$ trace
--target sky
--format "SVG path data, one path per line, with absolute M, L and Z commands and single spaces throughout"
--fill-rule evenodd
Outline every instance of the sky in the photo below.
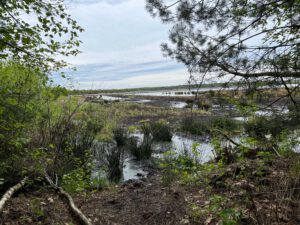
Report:
M 143 87 L 166 86 L 186 84 L 189 77 L 185 66 L 169 58 L 163 57 L 160 47 L 160 43 L 168 41 L 168 35 L 169 25 L 164 24 L 157 18 L 153 18 L 145 9 L 145 0 L 72 0 L 68 7 L 71 14 L 85 30 L 79 37 L 84 42 L 80 48 L 82 53 L 75 57 L 70 57 L 65 60 L 75 66 L 78 71 L 68 71 L 67 75 L 71 77 L 73 88 L 80 89 L 104 89 L 127 88 Z

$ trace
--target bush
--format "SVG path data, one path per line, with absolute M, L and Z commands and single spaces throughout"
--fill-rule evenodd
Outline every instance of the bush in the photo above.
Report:
M 165 152 L 163 157 L 160 161 L 160 166 L 162 170 L 162 184 L 165 186 L 169 186 L 174 181 L 179 179 L 186 184 L 191 183 L 196 183 L 195 179 L 202 166 L 201 161 L 201 152 L 199 152 L 197 148 L 200 144 L 194 143 L 191 147 L 190 151 L 185 149 L 182 153 L 178 154 L 174 151 L 170 150 L 170 151 Z
M 172 139 L 171 127 L 170 126 L 165 120 L 158 120 L 160 121 L 153 122 L 150 124 L 151 132 L 152 135 L 154 140 L 157 141 L 171 141 Z
M 78 169 L 73 171 L 69 173 L 64 175 L 62 178 L 62 186 L 64 190 L 70 193 L 83 192 L 89 185 L 88 179 L 86 179 L 84 170 L 80 168 Z
M 45 75 L 34 69 L 12 62 L 0 62 L 0 125 L 0 177 L 4 179 L 7 182 L 12 184 L 18 181 L 24 168 L 20 168 L 20 165 L 23 164 L 23 160 L 27 153 L 23 151 L 29 143 L 31 138 L 31 133 L 36 120 L 37 116 L 41 109 L 43 88 L 45 88 L 43 85 L 46 79 Z

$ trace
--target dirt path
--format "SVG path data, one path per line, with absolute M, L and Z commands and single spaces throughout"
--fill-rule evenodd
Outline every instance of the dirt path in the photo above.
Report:
M 185 202 L 183 196 L 179 190 L 170 190 L 162 187 L 159 180 L 160 179 L 158 175 L 152 175 L 152 177 L 146 181 L 129 182 L 121 187 L 116 189 L 114 192 L 102 192 L 96 193 L 92 196 L 82 205 L 82 209 L 84 212 L 88 212 L 88 216 L 94 219 L 94 224 L 129 224 L 144 225 L 149 224 L 153 225 L 158 224 L 180 224 L 180 222 L 184 216 L 185 212 Z M 82 202 L 82 200 L 77 199 L 77 201 Z

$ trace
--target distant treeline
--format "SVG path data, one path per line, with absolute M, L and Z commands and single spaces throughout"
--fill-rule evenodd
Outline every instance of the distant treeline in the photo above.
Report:
M 139 92 L 152 91 L 169 90 L 188 89 L 194 89 L 199 87 L 199 85 L 178 85 L 176 86 L 172 86 L 152 87 L 133 88 L 123 89 L 109 89 L 105 90 L 101 89 L 89 90 L 82 89 L 84 90 L 69 90 L 69 93 L 72 94 L 89 94 L 108 93 L 115 93 L 134 92 Z M 229 83 L 231 84 L 225 83 L 213 83 L 211 84 L 203 84 L 202 83 L 201 88 L 215 87 L 227 87 L 237 85 L 237 83 Z
M 135 92 L 156 91 L 166 90 L 191 89 L 195 89 L 199 87 L 199 85 L 178 85 L 176 86 L 172 86 L 152 87 L 132 88 L 124 89 L 109 89 L 105 90 L 101 89 L 89 90 L 84 89 L 82 90 L 69 90 L 70 95 L 84 94 L 88 94 L 109 93 L 114 93 Z M 224 83 L 217 83 L 203 84 L 202 83 L 201 88 L 210 88 L 221 87 L 219 88 L 225 87 L 229 87 L 238 86 L 242 84 L 242 82 L 234 82 L 226 83 L 228 82 Z M 270 83 L 266 82 L 259 82 L 255 83 L 256 88 L 257 87 L 268 85 L 272 85 Z

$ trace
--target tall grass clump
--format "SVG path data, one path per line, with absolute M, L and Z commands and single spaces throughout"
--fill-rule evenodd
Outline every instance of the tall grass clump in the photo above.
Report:
M 148 120 L 142 120 L 144 121 L 140 121 L 141 125 L 140 128 L 142 133 L 146 136 L 150 136 L 151 134 L 151 130 L 150 121 Z
M 171 127 L 170 126 L 168 122 L 164 120 L 160 120 L 155 122 L 150 123 L 150 127 L 152 136 L 153 136 L 153 140 L 158 141 L 171 141 L 172 139 Z
M 122 176 L 122 171 L 123 165 L 121 157 L 122 153 L 122 152 L 121 148 L 119 148 L 115 147 L 114 149 L 113 147 L 107 156 L 108 168 L 108 179 L 111 181 L 119 181 Z
M 129 138 L 128 144 L 128 148 L 132 155 L 138 160 L 148 159 L 151 157 L 152 153 L 152 139 L 149 134 L 148 136 L 144 135 L 144 137 L 141 143 L 138 143 L 138 140 L 134 137 Z
M 125 146 L 127 139 L 127 130 L 125 128 L 121 127 L 116 127 L 118 128 L 113 129 L 113 135 L 115 142 L 116 140 L 117 146 Z
M 217 118 L 212 118 L 210 121 L 210 125 L 211 129 L 217 129 L 229 131 L 237 131 L 240 127 L 240 123 L 237 121 L 227 117 L 215 117 Z
M 122 158 L 123 154 L 123 149 L 115 145 L 117 144 L 105 143 L 100 143 L 96 148 L 97 155 L 102 158 L 96 159 L 100 161 L 100 166 L 106 171 L 108 180 L 111 181 L 117 181 L 121 179 L 123 168 L 123 162 Z
M 198 135 L 202 135 L 208 132 L 209 128 L 206 121 L 204 121 L 194 120 L 193 118 L 189 117 L 185 117 L 181 122 L 181 130 L 184 132 L 188 132 L 192 134 Z

